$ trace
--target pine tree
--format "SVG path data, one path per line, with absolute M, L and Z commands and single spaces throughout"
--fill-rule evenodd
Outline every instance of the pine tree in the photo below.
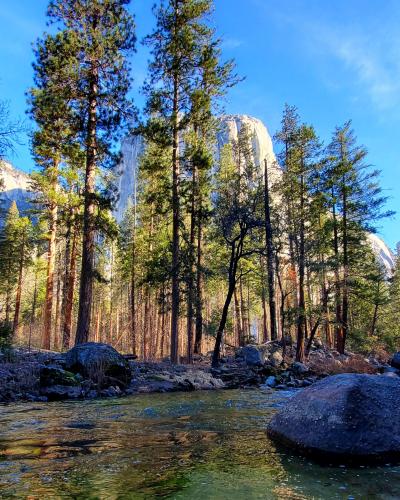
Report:
M 390 216 L 391 212 L 383 211 L 382 207 L 386 201 L 386 197 L 382 196 L 378 181 L 379 171 L 370 169 L 366 162 L 367 151 L 364 147 L 357 145 L 355 136 L 351 126 L 351 122 L 347 122 L 341 127 L 337 127 L 333 133 L 332 140 L 327 149 L 326 169 L 324 173 L 327 207 L 332 214 L 333 236 L 335 263 L 336 311 L 337 335 L 336 342 L 338 351 L 344 353 L 346 341 L 349 329 L 349 316 L 352 266 L 357 263 L 360 245 L 365 240 L 367 231 L 375 231 L 375 223 L 383 217 Z
M 96 233 L 96 215 L 100 200 L 96 188 L 96 171 L 103 166 L 109 165 L 113 160 L 112 148 L 122 125 L 131 118 L 133 109 L 126 97 L 130 87 L 129 66 L 126 58 L 134 49 L 135 43 L 134 22 L 126 7 L 130 0 L 51 0 L 48 10 L 50 21 L 59 23 L 74 41 L 74 49 L 70 58 L 70 80 L 64 82 L 69 88 L 71 93 L 69 104 L 75 110 L 80 122 L 79 132 L 86 155 L 85 194 L 83 230 L 82 258 L 76 343 L 82 343 L 88 340 L 91 322 L 91 313 L 94 272 L 95 237 Z
M 36 60 L 33 66 L 35 87 L 29 90 L 28 96 L 29 112 L 37 126 L 32 139 L 32 149 L 36 164 L 41 168 L 40 172 L 33 174 L 34 188 L 39 195 L 37 201 L 40 205 L 40 216 L 47 218 L 48 228 L 48 236 L 46 298 L 44 312 L 44 327 L 42 343 L 42 348 L 50 350 L 51 342 L 54 277 L 56 253 L 56 243 L 58 224 L 58 213 L 60 202 L 59 168 L 73 146 L 77 130 L 74 126 L 74 116 L 68 104 L 69 90 L 65 85 L 60 85 L 60 81 L 65 78 L 70 70 L 71 57 L 74 47 L 73 39 L 68 32 L 62 32 L 55 35 L 47 35 L 44 40 L 39 40 L 35 50 Z
M 14 339 L 18 334 L 20 326 L 21 301 L 23 285 L 23 273 L 30 260 L 34 238 L 33 227 L 28 217 L 21 217 L 19 211 L 15 202 L 13 202 L 7 214 L 4 228 L 2 232 L 0 243 L 0 254 L 2 283 L 5 287 L 6 297 L 6 322 L 11 323 L 11 305 L 13 290 L 16 282 L 14 314 L 12 330 Z
M 164 119 L 164 133 L 172 150 L 171 154 L 172 170 L 172 191 L 171 195 L 173 219 L 172 230 L 172 304 L 171 327 L 171 359 L 175 364 L 178 360 L 178 325 L 180 306 L 180 231 L 182 220 L 181 207 L 182 203 L 180 189 L 182 164 L 180 148 L 180 133 L 190 125 L 191 98 L 199 83 L 201 60 L 204 41 L 209 42 L 211 32 L 205 21 L 205 17 L 210 13 L 212 0 L 169 0 L 155 9 L 157 24 L 156 30 L 144 40 L 151 49 L 152 59 L 149 68 L 150 75 L 145 87 L 148 96 L 147 111 L 149 115 L 156 114 Z M 147 133 L 155 133 L 150 119 L 147 128 Z
M 188 169 L 190 200 L 190 206 L 188 210 L 190 217 L 190 226 L 188 248 L 187 293 L 187 328 L 188 346 L 187 359 L 191 363 L 193 351 L 200 354 L 203 327 L 202 312 L 202 280 L 203 276 L 202 263 L 202 248 L 203 226 L 209 212 L 210 184 L 209 180 L 213 163 L 213 156 L 215 133 L 218 127 L 218 123 L 213 116 L 213 112 L 216 108 L 221 97 L 226 93 L 227 89 L 237 83 L 238 79 L 234 72 L 234 64 L 232 60 L 221 64 L 220 40 L 215 39 L 215 31 L 210 29 L 204 38 L 199 59 L 199 81 L 191 96 L 190 127 L 191 133 L 185 135 L 185 157 Z M 195 341 L 193 345 L 193 321 L 196 316 L 196 330 Z
M 286 217 L 289 239 L 289 250 L 293 268 L 296 272 L 296 317 L 297 339 L 296 361 L 303 361 L 305 350 L 304 340 L 307 336 L 306 303 L 305 281 L 306 277 L 306 257 L 307 247 L 310 243 L 309 238 L 310 218 L 312 214 L 311 205 L 312 195 L 311 191 L 312 179 L 317 169 L 318 156 L 320 147 L 314 128 L 300 123 L 296 108 L 286 106 L 284 113 L 281 130 L 276 137 L 283 144 L 283 150 L 280 155 L 284 170 L 282 182 L 282 195 L 286 204 Z

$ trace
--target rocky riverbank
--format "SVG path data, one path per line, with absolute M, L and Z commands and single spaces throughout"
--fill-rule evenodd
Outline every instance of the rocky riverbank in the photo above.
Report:
M 91 399 L 105 397 L 116 397 L 143 393 L 227 389 L 250 387 L 261 387 L 273 390 L 306 387 L 329 375 L 340 373 L 358 373 L 379 374 L 392 377 L 399 377 L 400 359 L 397 367 L 395 356 L 391 367 L 385 360 L 348 353 L 342 355 L 325 347 L 317 341 L 310 351 L 307 363 L 292 362 L 296 346 L 286 345 L 284 357 L 280 342 L 271 342 L 261 346 L 249 345 L 223 356 L 219 369 L 213 369 L 210 365 L 210 356 L 196 357 L 194 365 L 173 365 L 168 362 L 138 362 L 120 354 L 109 345 L 91 343 L 76 347 L 64 354 L 40 351 L 14 350 L 10 356 L 0 358 L 0 402 L 24 401 L 51 401 L 67 399 Z

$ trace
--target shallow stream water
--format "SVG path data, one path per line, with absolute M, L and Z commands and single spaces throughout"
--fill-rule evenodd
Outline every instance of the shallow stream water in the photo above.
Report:
M 290 397 L 292 393 L 255 390 L 226 391 L 140 395 L 121 399 L 72 402 L 19 404 L 0 406 L 0 498 L 51 499 L 146 499 L 157 498 L 203 500 L 234 499 L 400 499 L 400 467 L 385 466 L 376 468 L 323 467 L 276 448 L 268 438 L 265 431 L 268 421 L 280 405 Z

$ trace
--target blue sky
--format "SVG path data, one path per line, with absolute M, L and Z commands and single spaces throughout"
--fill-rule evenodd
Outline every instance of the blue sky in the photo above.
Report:
M 304 121 L 313 124 L 323 141 L 328 141 L 334 127 L 351 118 L 359 141 L 369 149 L 369 162 L 382 171 L 382 186 L 389 197 L 388 208 L 400 212 L 400 2 L 395 0 L 232 0 L 215 0 L 215 10 L 212 21 L 223 41 L 224 57 L 236 59 L 238 72 L 247 79 L 231 91 L 225 102 L 226 112 L 249 114 L 263 120 L 272 135 L 278 129 L 284 102 L 296 105 Z M 25 90 L 32 84 L 32 42 L 46 30 L 45 12 L 48 0 L 0 0 L 0 98 L 9 101 L 13 117 L 23 117 L 25 112 Z M 133 0 L 130 8 L 135 12 L 139 40 L 150 31 L 153 21 L 151 10 L 152 0 Z M 135 84 L 134 92 L 139 108 L 143 103 L 138 91 L 146 73 L 147 54 L 139 44 L 138 51 L 132 61 Z M 400 240 L 399 216 L 381 223 L 379 232 L 392 247 Z M 29 171 L 34 167 L 29 150 L 28 140 L 26 137 L 10 160 L 19 168 Z

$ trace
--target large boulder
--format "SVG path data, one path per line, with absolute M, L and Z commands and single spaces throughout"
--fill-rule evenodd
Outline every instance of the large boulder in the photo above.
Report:
M 274 351 L 270 356 L 268 362 L 274 367 L 279 367 L 283 362 L 283 358 L 282 354 L 278 351 Z
M 268 427 L 268 433 L 274 439 L 301 452 L 324 460 L 350 462 L 400 460 L 400 378 L 393 378 L 374 375 L 358 374 L 341 374 L 328 377 L 299 392 L 287 402 L 283 408 L 273 417 Z
M 237 355 L 239 358 L 243 358 L 247 365 L 252 366 L 262 366 L 265 362 L 266 357 L 267 353 L 267 347 L 262 345 L 261 346 L 253 345 L 247 345 L 240 349 Z
M 124 357 L 108 344 L 90 342 L 76 346 L 66 353 L 65 360 L 65 368 L 74 373 L 78 373 L 101 386 L 117 385 L 123 387 L 130 383 L 131 377 L 131 372 L 129 363 Z

